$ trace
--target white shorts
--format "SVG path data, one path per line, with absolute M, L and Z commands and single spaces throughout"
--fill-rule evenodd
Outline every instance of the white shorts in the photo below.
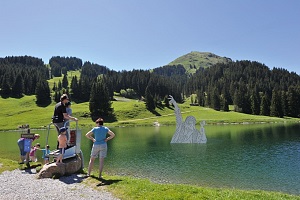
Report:
M 107 155 L 107 144 L 106 143 L 104 144 L 95 145 L 94 143 L 91 151 L 91 157 L 96 158 L 99 156 L 99 158 L 105 158 Z

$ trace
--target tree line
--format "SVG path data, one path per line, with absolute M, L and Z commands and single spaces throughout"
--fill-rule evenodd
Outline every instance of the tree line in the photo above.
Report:
M 183 103 L 186 97 L 196 93 L 196 98 L 192 98 L 192 105 L 198 105 L 212 108 L 216 110 L 229 111 L 229 105 L 234 105 L 234 111 L 250 114 L 280 117 L 286 116 L 299 117 L 300 113 L 299 105 L 300 101 L 300 77 L 295 73 L 279 68 L 270 69 L 266 66 L 258 62 L 246 61 L 238 61 L 225 64 L 216 64 L 206 69 L 200 68 L 193 74 L 188 74 L 182 65 L 168 65 L 149 70 L 113 71 L 104 66 L 88 62 L 83 63 L 81 59 L 74 57 L 52 57 L 46 66 L 41 59 L 28 56 L 10 57 L 0 58 L 0 93 L 3 98 L 11 97 L 20 98 L 24 95 L 36 95 L 37 105 L 46 106 L 53 101 L 58 102 L 61 93 L 67 93 L 74 102 L 89 102 L 91 116 L 103 116 L 113 115 L 111 104 L 115 92 L 128 97 L 138 98 L 145 101 L 145 106 L 151 111 L 155 111 L 156 107 L 168 106 L 168 95 L 171 94 L 178 103 Z M 71 70 L 80 70 L 80 77 L 74 76 L 69 84 L 66 74 Z M 62 80 L 57 83 L 50 89 L 47 81 L 53 77 L 60 77 L 63 76 Z

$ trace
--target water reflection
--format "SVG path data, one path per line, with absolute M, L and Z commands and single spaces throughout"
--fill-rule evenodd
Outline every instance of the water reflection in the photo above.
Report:
M 205 126 L 208 142 L 205 144 L 170 144 L 171 139 L 175 131 L 175 127 L 142 127 L 120 128 L 110 128 L 116 133 L 116 137 L 108 143 L 108 156 L 105 162 L 104 171 L 114 174 L 129 175 L 140 177 L 145 177 L 157 182 L 183 183 L 200 185 L 205 186 L 247 189 L 279 191 L 295 194 L 300 194 L 300 188 L 299 184 L 300 176 L 300 125 L 270 124 L 262 124 L 258 125 L 243 125 Z M 4 139 L 0 140 L 0 153 L 3 155 L 14 155 L 18 160 L 18 151 L 16 143 L 19 136 L 14 133 L 5 135 L 0 133 Z M 82 130 L 82 148 L 85 158 L 85 165 L 87 167 L 92 143 L 83 136 L 89 130 Z M 38 132 L 41 136 L 40 142 L 42 146 L 43 133 Z M 52 140 L 55 142 L 56 138 Z

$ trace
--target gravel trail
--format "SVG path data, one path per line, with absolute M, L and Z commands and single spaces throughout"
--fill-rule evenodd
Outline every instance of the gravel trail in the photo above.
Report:
M 42 179 L 37 179 L 34 169 L 29 170 L 22 170 L 6 171 L 0 174 L 0 189 L 1 187 L 0 198 L 2 200 L 18 200 L 16 199 L 35 200 L 45 199 L 49 200 L 56 199 L 72 200 L 99 199 L 111 200 L 115 200 L 118 198 L 113 197 L 111 193 L 107 192 L 104 188 L 100 191 L 93 189 L 90 187 L 80 183 L 84 178 L 84 176 L 79 174 L 74 174 L 70 176 L 61 177 L 60 179 L 52 179 L 48 178 Z

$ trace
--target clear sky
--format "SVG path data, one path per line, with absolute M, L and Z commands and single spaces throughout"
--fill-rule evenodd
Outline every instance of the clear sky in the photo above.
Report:
M 248 60 L 262 62 L 271 69 L 274 67 L 283 68 L 300 74 L 300 0 L 153 0 L 149 1 L 137 0 L 53 0 L 49 1 L 39 0 L 24 1 L 20 0 L 2 0 L 0 7 L 0 57 L 11 56 L 21 56 L 26 55 L 41 58 L 47 64 L 52 56 L 78 57 L 85 61 L 99 64 L 115 70 L 150 69 L 165 65 L 177 58 L 192 51 L 211 52 L 217 55 L 228 57 L 234 60 Z

